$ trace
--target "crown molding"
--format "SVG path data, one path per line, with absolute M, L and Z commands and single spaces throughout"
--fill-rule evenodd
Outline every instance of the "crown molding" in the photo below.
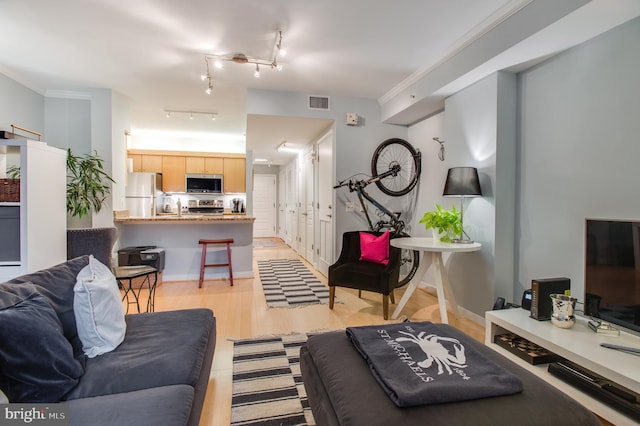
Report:
M 77 91 L 63 90 L 46 90 L 45 97 L 50 98 L 58 98 L 80 100 L 91 100 L 91 94 L 88 92 Z

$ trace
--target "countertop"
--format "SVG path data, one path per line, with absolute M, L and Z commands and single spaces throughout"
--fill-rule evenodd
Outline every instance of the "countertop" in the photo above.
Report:
M 114 211 L 114 222 L 121 223 L 170 223 L 174 224 L 179 223 L 192 223 L 196 222 L 201 223 L 205 222 L 222 223 L 253 223 L 256 218 L 246 216 L 246 214 L 231 215 L 227 214 L 222 215 L 184 214 L 180 216 L 168 214 L 163 214 L 152 217 L 141 217 L 129 216 L 127 211 Z

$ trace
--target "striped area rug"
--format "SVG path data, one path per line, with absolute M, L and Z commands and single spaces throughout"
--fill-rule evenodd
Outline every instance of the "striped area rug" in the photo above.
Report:
M 259 274 L 268 307 L 291 307 L 309 304 L 326 304 L 329 300 L 329 289 L 298 259 L 278 259 L 258 261 Z
M 246 340 L 234 341 L 232 400 L 231 425 L 314 425 L 315 423 L 309 407 L 299 367 L 299 358 L 300 346 L 306 342 L 307 334 L 292 335 Z

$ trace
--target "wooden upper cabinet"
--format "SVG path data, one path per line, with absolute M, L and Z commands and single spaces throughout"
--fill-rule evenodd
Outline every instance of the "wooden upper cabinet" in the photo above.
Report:
M 163 192 L 185 192 L 186 190 L 185 184 L 186 162 L 184 156 L 170 156 L 164 155 L 162 158 Z
M 246 193 L 246 161 L 243 155 L 233 154 L 215 153 L 208 153 L 200 152 L 194 153 L 179 151 L 157 151 L 131 150 L 128 154 L 129 158 L 133 159 L 133 172 L 151 172 L 163 174 L 163 192 L 186 192 L 185 174 L 209 174 L 224 175 L 223 189 L 224 193 Z
M 204 170 L 205 169 L 204 162 L 204 157 L 185 157 L 186 167 L 186 173 L 197 174 L 205 173 Z
M 186 162 L 186 173 L 203 174 L 224 174 L 223 162 L 223 158 L 219 157 L 201 157 L 203 156 L 195 157 L 188 156 L 185 158 Z
M 224 180 L 223 184 L 225 193 L 242 193 L 246 192 L 246 183 L 245 160 L 244 158 L 224 158 L 223 167 Z
M 205 173 L 210 174 L 224 174 L 224 159 L 220 157 L 205 157 Z
M 135 172 L 142 172 L 142 155 L 138 154 L 132 154 L 127 157 L 133 161 L 133 167 L 132 171 Z
M 163 173 L 163 155 L 145 155 L 147 154 L 139 156 L 141 157 L 140 162 L 141 166 L 139 171 L 144 172 Z M 135 158 L 134 161 L 134 171 L 136 171 L 135 168 Z

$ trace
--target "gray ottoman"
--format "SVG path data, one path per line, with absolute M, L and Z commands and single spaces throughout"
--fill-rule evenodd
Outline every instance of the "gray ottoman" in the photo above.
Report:
M 300 363 L 303 380 L 313 414 L 319 426 L 344 425 L 417 425 L 485 425 L 489 426 L 538 425 L 560 424 L 581 426 L 601 424 L 597 417 L 577 402 L 529 372 L 456 329 L 447 325 L 449 335 L 467 343 L 489 359 L 520 377 L 524 385 L 524 392 L 515 395 L 487 398 L 460 402 L 405 408 L 398 408 L 382 390 L 372 375 L 366 362 L 353 346 L 344 331 L 339 331 L 310 336 L 305 346 L 301 347 Z

